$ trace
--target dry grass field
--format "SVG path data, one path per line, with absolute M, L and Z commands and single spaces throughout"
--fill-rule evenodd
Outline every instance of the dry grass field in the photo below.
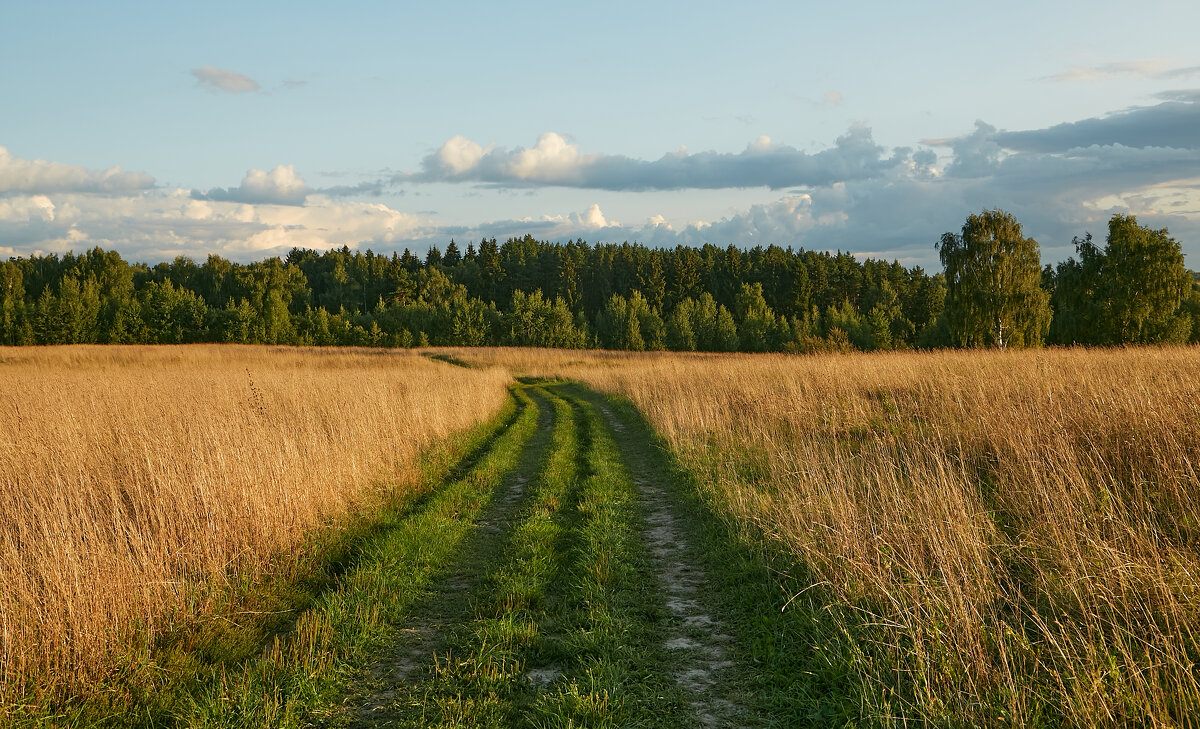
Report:
M 451 367 L 408 352 L 213 346 L 161 347 L 75 347 L 0 350 L 0 651 L 0 704 L 32 685 L 73 692 L 108 668 L 115 659 L 144 647 L 166 626 L 204 611 L 225 580 L 254 580 L 275 569 L 316 529 L 413 482 L 420 451 L 498 411 L 507 398 L 508 375 L 500 369 L 474 370 Z
M 717 509 L 767 542 L 790 553 L 814 587 L 796 597 L 824 625 L 829 646 L 850 644 L 851 655 L 829 656 L 858 681 L 865 714 L 886 725 L 906 717 L 980 725 L 1185 726 L 1200 714 L 1200 351 L 1194 348 L 916 353 L 817 356 L 624 354 L 523 350 L 447 350 L 465 361 L 508 367 L 516 374 L 570 378 L 631 399 L 661 433 Z

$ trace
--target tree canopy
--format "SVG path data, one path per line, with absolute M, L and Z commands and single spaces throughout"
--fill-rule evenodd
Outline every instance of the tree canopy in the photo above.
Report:
M 1051 317 L 1048 294 L 1042 289 L 1039 245 L 1034 239 L 1024 237 L 1021 226 L 1011 214 L 997 209 L 969 215 L 960 235 L 945 233 L 938 246 L 939 256 L 944 266 L 947 292 L 944 313 L 951 342 L 957 346 L 1037 347 L 1044 343 Z
M 153 265 L 128 263 L 115 250 L 12 258 L 0 264 L 0 344 L 224 342 L 358 346 L 499 345 L 760 352 L 899 349 L 950 346 L 1039 346 L 1049 338 L 1050 343 L 1108 344 L 1193 341 L 1200 337 L 1200 290 L 1184 267 L 1180 245 L 1164 230 L 1149 230 L 1127 215 L 1113 217 L 1103 251 L 1086 236 L 1075 241 L 1078 258 L 1040 270 L 1038 246 L 1007 212 L 992 210 L 969 216 L 959 235 L 947 233 L 937 245 L 945 274 L 837 252 L 770 247 L 705 246 L 658 249 L 635 244 L 550 243 L 526 237 L 450 244 L 419 257 L 408 251 L 384 255 L 342 248 L 322 252 L 296 248 L 285 257 L 241 264 L 212 255 L 201 263 L 185 257 Z

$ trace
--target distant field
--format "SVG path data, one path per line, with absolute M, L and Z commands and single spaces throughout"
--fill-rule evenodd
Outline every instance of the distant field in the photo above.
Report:
M 510 368 L 515 374 L 572 379 L 630 398 L 676 451 L 717 511 L 749 527 L 750 537 L 786 554 L 808 588 L 789 608 L 810 611 L 818 630 L 812 644 L 832 673 L 848 682 L 870 723 L 894 723 L 908 718 L 993 725 L 1186 725 L 1200 714 L 1200 349 L 1156 349 L 797 356 L 626 354 L 509 349 L 445 351 L 454 358 Z
M 205 611 L 215 594 L 211 587 L 229 579 L 252 582 L 287 565 L 283 553 L 302 544 L 306 534 L 413 482 L 419 452 L 497 412 L 508 397 L 504 371 L 453 368 L 406 351 L 317 350 L 224 346 L 150 347 L 71 347 L 48 349 L 0 349 L 0 549 L 0 703 L 29 686 L 73 692 L 153 640 L 164 629 Z

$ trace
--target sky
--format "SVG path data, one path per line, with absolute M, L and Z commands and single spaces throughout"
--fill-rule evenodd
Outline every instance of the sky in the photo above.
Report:
M 1200 5 L 1186 2 L 1040 2 L 644 2 L 269 3 L 57 2 L 5 3 L 0 51 L 0 257 L 80 251 L 99 246 L 143 263 L 216 254 L 242 262 L 284 254 L 293 247 L 401 250 L 531 234 L 540 239 L 679 245 L 776 245 L 842 251 L 940 270 L 934 242 L 980 209 L 1001 208 L 1014 214 L 1051 263 L 1073 254 L 1072 238 L 1090 231 L 1100 240 L 1113 213 L 1131 214 L 1180 240 L 1190 268 L 1200 266 Z

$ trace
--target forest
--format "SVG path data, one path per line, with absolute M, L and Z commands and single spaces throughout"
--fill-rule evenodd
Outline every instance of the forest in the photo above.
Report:
M 1059 344 L 1179 343 L 1200 341 L 1200 285 L 1185 267 L 1180 246 L 1165 230 L 1150 230 L 1128 216 L 1113 216 L 1103 247 L 1088 234 L 1075 240 L 1076 256 L 1056 266 L 1041 266 L 1037 241 L 1024 238 L 1014 217 L 1002 211 L 986 211 L 968 218 L 961 235 L 947 232 L 937 244 L 944 273 L 850 254 L 777 247 L 702 246 L 659 249 L 628 243 L 547 242 L 525 237 L 431 247 L 422 259 L 409 251 L 384 255 L 343 248 L 321 252 L 294 247 L 288 254 L 242 265 L 211 254 L 202 264 L 185 257 L 152 265 L 128 262 L 112 249 L 21 257 L 0 263 L 0 344 L 135 343 L 213 342 L 397 347 L 502 345 L 633 350 L 804 352 Z

